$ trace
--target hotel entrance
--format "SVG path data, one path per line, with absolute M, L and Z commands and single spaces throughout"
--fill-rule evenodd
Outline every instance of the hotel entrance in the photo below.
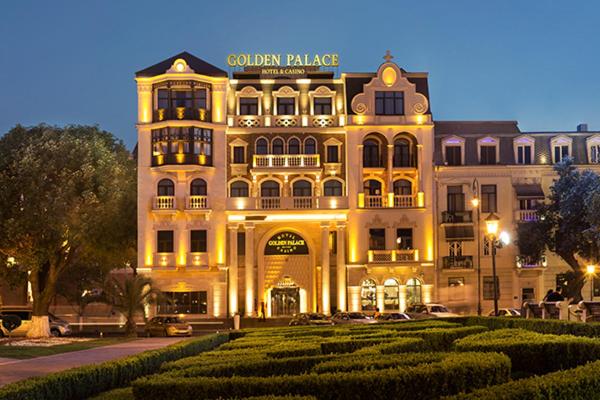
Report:
M 271 291 L 271 308 L 273 317 L 286 316 L 291 316 L 300 312 L 300 288 L 296 286 L 297 287 L 277 288 L 273 288 Z

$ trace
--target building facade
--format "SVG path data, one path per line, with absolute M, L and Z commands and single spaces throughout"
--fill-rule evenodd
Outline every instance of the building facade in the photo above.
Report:
M 202 317 L 225 317 L 237 313 L 275 317 L 310 311 L 330 313 L 336 310 L 393 312 L 403 310 L 411 303 L 441 302 L 460 312 L 475 312 L 478 298 L 477 269 L 481 265 L 481 289 L 484 312 L 491 308 L 493 287 L 488 243 L 483 234 L 483 220 L 491 211 L 500 216 L 502 228 L 514 234 L 517 224 L 536 219 L 535 204 L 547 194 L 553 178 L 552 164 L 565 156 L 573 156 L 578 164 L 593 165 L 600 161 L 600 135 L 581 129 L 576 133 L 520 132 L 516 121 L 437 121 L 432 118 L 427 73 L 407 72 L 394 63 L 388 53 L 375 73 L 341 73 L 313 66 L 284 69 L 248 67 L 229 73 L 185 52 L 136 73 L 138 100 L 138 270 L 152 277 L 157 287 L 172 301 L 157 304 L 155 313 L 184 313 Z M 511 245 L 498 251 L 498 283 L 501 306 L 517 306 L 525 299 L 541 299 L 546 289 L 554 287 L 568 266 L 551 254 L 539 261 L 519 255 L 517 246 Z M 474 186 L 481 200 L 479 213 L 470 206 Z

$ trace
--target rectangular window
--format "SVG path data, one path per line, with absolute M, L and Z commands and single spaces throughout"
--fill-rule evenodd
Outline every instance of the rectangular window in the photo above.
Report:
M 483 300 L 494 300 L 494 281 L 493 276 L 483 276 Z M 495 280 L 496 286 L 497 298 L 500 299 L 500 292 L 499 279 L 496 275 L 496 282 Z
M 328 97 L 327 98 L 321 97 L 316 97 L 314 100 L 314 115 L 331 115 L 332 113 L 332 99 Z
M 375 96 L 375 109 L 376 115 L 404 115 L 404 93 L 400 91 L 376 91 Z
M 397 237 L 396 239 L 397 249 L 406 250 L 413 249 L 413 228 L 397 228 Z
M 445 149 L 445 158 L 447 165 L 451 166 L 455 166 L 462 165 L 461 146 L 446 146 Z
M 490 213 L 497 212 L 497 200 L 496 185 L 481 185 L 481 208 L 482 212 Z
M 237 235 L 237 252 L 238 256 L 242 256 L 245 255 L 245 247 L 246 237 L 245 232 L 238 232 Z
M 462 241 L 450 241 L 449 243 L 448 241 L 449 251 L 449 256 L 452 257 L 458 257 L 462 256 Z
M 200 253 L 207 252 L 207 230 L 190 230 L 190 251 L 193 253 Z
M 158 230 L 157 233 L 157 253 L 171 253 L 174 251 L 173 230 Z
M 560 162 L 564 158 L 569 156 L 569 146 L 567 145 L 556 145 L 558 146 L 554 146 L 554 162 L 556 163 Z
M 207 314 L 207 291 L 197 291 L 195 292 L 162 292 L 163 296 L 160 296 L 157 306 L 158 306 L 157 313 L 160 314 Z
M 519 199 L 519 204 L 520 210 L 535 210 L 538 208 L 540 200 L 536 199 Z
M 168 100 L 169 98 L 169 91 L 165 89 L 159 89 L 157 95 L 157 108 L 160 109 L 167 109 L 169 104 Z
M 385 250 L 385 229 L 369 229 L 369 250 Z
M 241 146 L 234 146 L 233 149 L 233 163 L 237 164 L 241 164 L 245 163 L 245 147 Z
M 337 254 L 337 231 L 330 231 L 329 234 L 329 249 L 331 254 Z
M 457 185 L 453 186 L 447 186 L 447 208 L 449 212 L 461 212 L 465 210 L 465 196 L 462 190 L 462 185 Z
M 600 145 L 592 145 L 590 148 L 590 163 L 597 164 L 599 164 L 600 162 Z
M 465 277 L 448 277 L 449 296 L 449 300 L 452 301 L 465 300 Z
M 295 113 L 295 98 L 291 97 L 279 97 L 281 98 L 277 98 L 277 114 L 280 115 L 294 115 Z
M 524 145 L 522 146 L 518 146 L 517 149 L 517 164 L 531 164 L 532 162 L 531 151 L 532 147 L 528 145 Z
M 487 145 L 485 146 L 480 146 L 480 164 L 485 165 L 492 165 L 497 163 L 496 156 L 496 146 L 491 146 Z
M 240 110 L 239 114 L 242 115 L 258 115 L 258 98 L 254 97 L 243 97 L 239 99 L 240 103 Z
M 327 162 L 330 163 L 338 163 L 339 161 L 339 146 L 333 145 L 328 145 L 327 148 Z

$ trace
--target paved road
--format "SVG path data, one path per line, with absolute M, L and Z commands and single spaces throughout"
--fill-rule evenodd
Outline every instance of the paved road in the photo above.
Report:
M 160 348 L 180 341 L 183 338 L 144 338 L 123 343 L 84 350 L 22 360 L 0 358 L 0 386 L 4 385 L 31 377 L 43 375 L 85 365 L 98 363 L 121 358 L 148 350 Z

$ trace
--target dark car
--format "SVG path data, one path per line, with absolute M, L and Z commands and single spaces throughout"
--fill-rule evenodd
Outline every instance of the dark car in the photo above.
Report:
M 361 312 L 338 312 L 333 316 L 332 321 L 336 324 L 365 324 L 376 323 L 377 320 Z
M 322 326 L 333 325 L 332 320 L 324 314 L 316 313 L 301 313 L 295 315 L 292 319 L 289 324 L 291 326 L 305 326 L 309 325 Z
M 146 336 L 191 336 L 192 332 L 192 328 L 189 324 L 177 317 L 173 316 L 157 316 L 148 321 L 145 327 Z
M 386 314 L 381 314 L 377 316 L 377 320 L 382 321 L 406 321 L 412 319 L 408 314 L 404 313 L 384 313 Z

